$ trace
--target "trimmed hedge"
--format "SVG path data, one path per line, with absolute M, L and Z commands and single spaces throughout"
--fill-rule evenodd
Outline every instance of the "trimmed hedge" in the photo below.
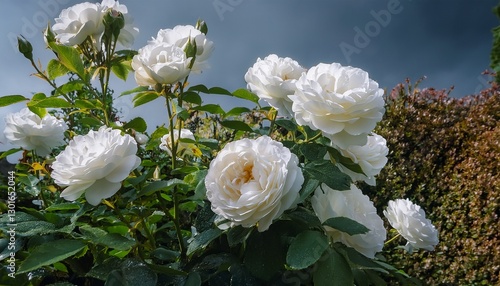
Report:
M 404 238 L 385 248 L 391 249 L 389 260 L 395 263 L 409 274 L 422 280 L 424 285 L 498 285 L 500 281 L 500 219 L 500 87 L 494 82 L 490 88 L 483 90 L 480 94 L 459 99 L 449 97 L 449 91 L 430 89 L 420 90 L 407 81 L 405 85 L 401 84 L 393 89 L 386 99 L 387 104 L 385 117 L 375 132 L 385 137 L 390 150 L 389 161 L 378 178 L 376 187 L 363 186 L 364 192 L 370 192 L 379 210 L 386 207 L 388 200 L 398 198 L 407 198 L 422 206 L 439 231 L 440 241 L 434 252 L 418 251 L 410 255 L 402 250 L 391 250 L 392 247 L 405 244 Z

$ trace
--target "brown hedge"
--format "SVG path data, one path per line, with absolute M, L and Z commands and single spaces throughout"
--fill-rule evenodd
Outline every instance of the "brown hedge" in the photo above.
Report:
M 500 194 L 500 87 L 494 83 L 479 94 L 459 99 L 449 97 L 449 91 L 430 89 L 419 89 L 408 82 L 398 85 L 387 97 L 386 116 L 375 132 L 385 137 L 390 151 L 388 164 L 379 176 L 376 188 L 364 186 L 364 192 L 370 192 L 379 210 L 385 208 L 389 199 L 407 198 L 422 206 L 439 231 L 440 241 L 434 252 L 419 251 L 410 255 L 399 249 L 395 250 L 390 248 L 405 243 L 404 239 L 388 246 L 391 250 L 386 253 L 392 261 L 411 275 L 420 279 L 426 285 L 498 285 L 500 281 L 500 236 L 499 232 Z

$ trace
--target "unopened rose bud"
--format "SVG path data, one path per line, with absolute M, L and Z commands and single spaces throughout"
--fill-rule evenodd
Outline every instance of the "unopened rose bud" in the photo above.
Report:
M 103 22 L 105 26 L 105 34 L 110 35 L 114 35 L 112 36 L 116 39 L 120 33 L 120 30 L 125 26 L 125 22 L 124 17 L 122 13 L 112 9 L 108 9 L 108 13 L 106 13 L 104 17 Z
M 55 35 L 50 26 L 51 25 L 48 25 L 44 32 L 44 42 L 45 42 L 48 47 L 50 43 L 55 42 Z
M 143 145 L 147 143 L 149 139 L 147 135 L 137 132 L 135 134 L 135 138 L 136 142 L 140 145 Z
M 27 59 L 32 60 L 33 58 L 33 53 L 32 55 L 33 48 L 30 42 L 23 37 L 24 36 L 19 36 L 18 39 L 18 48 L 19 50 Z
M 196 29 L 200 31 L 202 33 L 206 35 L 208 32 L 208 27 L 205 21 L 204 21 L 200 19 L 199 19 L 196 24 Z

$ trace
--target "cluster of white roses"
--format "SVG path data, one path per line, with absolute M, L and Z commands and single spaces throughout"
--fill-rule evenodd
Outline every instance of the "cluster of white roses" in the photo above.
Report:
M 121 29 L 117 41 L 125 47 L 129 47 L 133 44 L 135 37 L 139 32 L 138 28 L 133 27 L 133 19 L 128 13 L 127 7 L 114 0 L 103 0 L 102 3 L 94 3 L 86 2 L 77 4 L 61 11 L 59 17 L 55 19 L 55 23 L 52 27 L 53 32 L 56 34 L 55 38 L 61 44 L 68 46 L 73 46 L 81 44 L 89 38 L 97 49 L 100 49 L 102 37 L 105 31 L 104 17 L 108 14 L 115 17 L 121 14 L 124 20 L 124 25 Z
M 376 124 L 381 120 L 385 110 L 383 92 L 375 81 L 371 80 L 366 72 L 358 68 L 344 67 L 339 64 L 320 64 L 307 70 L 290 58 L 281 58 L 276 55 L 270 55 L 263 60 L 259 59 L 248 71 L 245 76 L 249 89 L 277 110 L 280 115 L 293 119 L 300 125 L 307 126 L 314 130 L 320 130 L 324 136 L 330 139 L 334 147 L 361 167 L 363 174 L 353 172 L 339 163 L 339 167 L 355 181 L 361 180 L 375 186 L 375 178 L 387 162 L 388 149 L 384 138 L 372 132 Z M 256 140 L 244 139 L 228 143 L 211 163 L 205 182 L 208 198 L 212 204 L 212 209 L 224 222 L 218 227 L 225 228 L 238 225 L 245 227 L 257 226 L 259 231 L 264 231 L 286 210 L 296 206 L 304 179 L 296 156 L 280 143 L 264 135 Z M 382 250 L 386 237 L 384 225 L 372 202 L 353 183 L 348 191 L 333 190 L 323 183 L 315 192 L 311 200 L 313 209 L 321 222 L 333 217 L 347 217 L 365 225 L 370 231 L 365 234 L 351 235 L 326 226 L 325 231 L 333 241 L 344 243 L 370 258 Z M 416 248 L 432 249 L 437 243 L 437 232 L 429 221 L 425 221 L 404 210 L 394 214 L 396 208 L 391 201 L 388 217 L 395 228 Z M 414 220 L 411 225 L 407 223 L 394 224 L 393 216 L 408 222 L 408 215 Z M 424 234 L 427 238 L 421 238 L 418 234 Z
M 375 185 L 375 177 L 386 164 L 388 151 L 384 138 L 372 132 L 384 113 L 383 91 L 363 70 L 338 64 L 319 64 L 307 70 L 291 59 L 270 55 L 263 60 L 259 59 L 248 71 L 245 76 L 249 89 L 277 110 L 279 115 L 293 119 L 299 124 L 321 132 L 341 154 L 360 166 L 364 174 L 351 172 L 346 166 L 338 166 L 355 181 L 363 181 Z M 240 225 L 244 227 L 257 226 L 258 231 L 264 231 L 287 210 L 296 206 L 304 179 L 298 157 L 281 143 L 267 136 L 262 136 L 256 139 L 243 139 L 227 143 L 210 165 L 205 181 L 206 193 L 213 210 L 224 221 L 218 226 L 224 228 Z M 77 200 L 84 192 L 88 203 L 95 205 L 112 196 L 121 188 L 121 183 L 142 161 L 137 155 L 137 142 L 131 136 L 104 126 L 98 130 L 74 137 L 62 152 L 57 155 L 52 165 L 52 177 L 59 186 L 66 187 L 61 196 L 67 200 Z M 207 67 L 207 60 L 213 50 L 213 43 L 197 28 L 187 25 L 162 30 L 131 60 L 136 80 L 139 86 L 173 85 L 185 79 L 191 72 L 200 72 Z M 353 183 L 348 191 L 334 190 L 323 184 L 315 192 L 311 200 L 312 206 L 321 222 L 333 217 L 347 217 L 357 221 L 370 229 L 369 233 L 351 236 L 329 227 L 324 228 L 333 241 L 341 242 L 372 258 L 382 249 L 386 236 L 384 225 L 373 204 Z M 104 13 L 121 13 L 125 20 L 118 41 L 130 45 L 138 29 L 133 28 L 125 6 L 114 0 L 103 0 L 101 4 L 83 3 L 64 9 L 52 28 L 57 40 L 64 45 L 78 45 L 90 37 L 98 46 L 104 31 Z M 44 156 L 51 153 L 53 148 L 64 144 L 64 132 L 68 128 L 64 121 L 48 115 L 42 118 L 24 108 L 20 113 L 7 116 L 5 134 L 10 142 L 27 150 L 36 150 L 38 154 Z M 438 243 L 437 232 L 420 208 L 408 201 L 399 200 L 389 203 L 389 207 L 384 213 L 391 223 L 408 241 L 408 250 L 415 248 L 432 249 Z M 176 134 L 164 136 L 159 147 L 172 155 L 173 143 L 182 138 L 195 141 L 194 133 L 184 129 Z M 196 145 L 179 141 L 176 151 L 180 154 L 196 155 Z M 194 53 L 188 51 L 190 45 L 195 48 Z

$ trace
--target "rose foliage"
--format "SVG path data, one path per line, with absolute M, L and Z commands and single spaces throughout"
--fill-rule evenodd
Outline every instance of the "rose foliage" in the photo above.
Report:
M 395 268 L 381 255 L 388 233 L 379 209 L 357 185 L 362 181 L 376 186 L 376 177 L 387 163 L 388 150 L 385 138 L 372 132 L 385 113 L 383 90 L 363 69 L 323 63 L 307 69 L 294 60 L 273 55 L 260 59 L 243 76 L 248 86 L 232 91 L 223 88 L 189 84 L 188 78 L 207 71 L 215 44 L 207 37 L 208 28 L 205 22 L 162 29 L 138 51 L 119 49 L 131 46 L 138 31 L 126 6 L 112 0 L 105 0 L 101 3 L 82 3 L 65 9 L 44 32 L 44 41 L 55 56 L 44 67 L 34 62 L 32 45 L 19 36 L 19 50 L 31 63 L 37 76 L 52 88 L 51 94 L 37 93 L 30 98 L 20 95 L 0 96 L 0 107 L 24 101 L 26 108 L 7 117 L 6 137 L 16 148 L 3 152 L 1 158 L 22 151 L 21 158 L 13 171 L 9 173 L 2 191 L 6 196 L 1 206 L 0 227 L 0 259 L 6 261 L 0 272 L 2 285 L 46 285 L 60 283 L 67 285 L 344 285 L 385 285 L 386 277 L 394 277 L 408 284 L 419 283 L 404 272 Z M 136 105 L 163 103 L 165 123 L 161 126 L 148 126 L 144 118 L 123 119 L 113 103 L 121 95 Z M 417 248 L 432 250 L 439 240 L 434 235 L 429 245 L 414 241 L 422 231 L 423 210 L 413 206 L 416 215 L 405 221 L 402 235 Z M 214 94 L 251 103 L 255 108 L 235 107 L 228 111 L 216 104 L 204 104 L 204 99 Z M 112 76 L 126 81 L 131 71 L 138 87 L 115 95 L 109 85 Z M 434 230 L 429 220 L 424 227 Z

